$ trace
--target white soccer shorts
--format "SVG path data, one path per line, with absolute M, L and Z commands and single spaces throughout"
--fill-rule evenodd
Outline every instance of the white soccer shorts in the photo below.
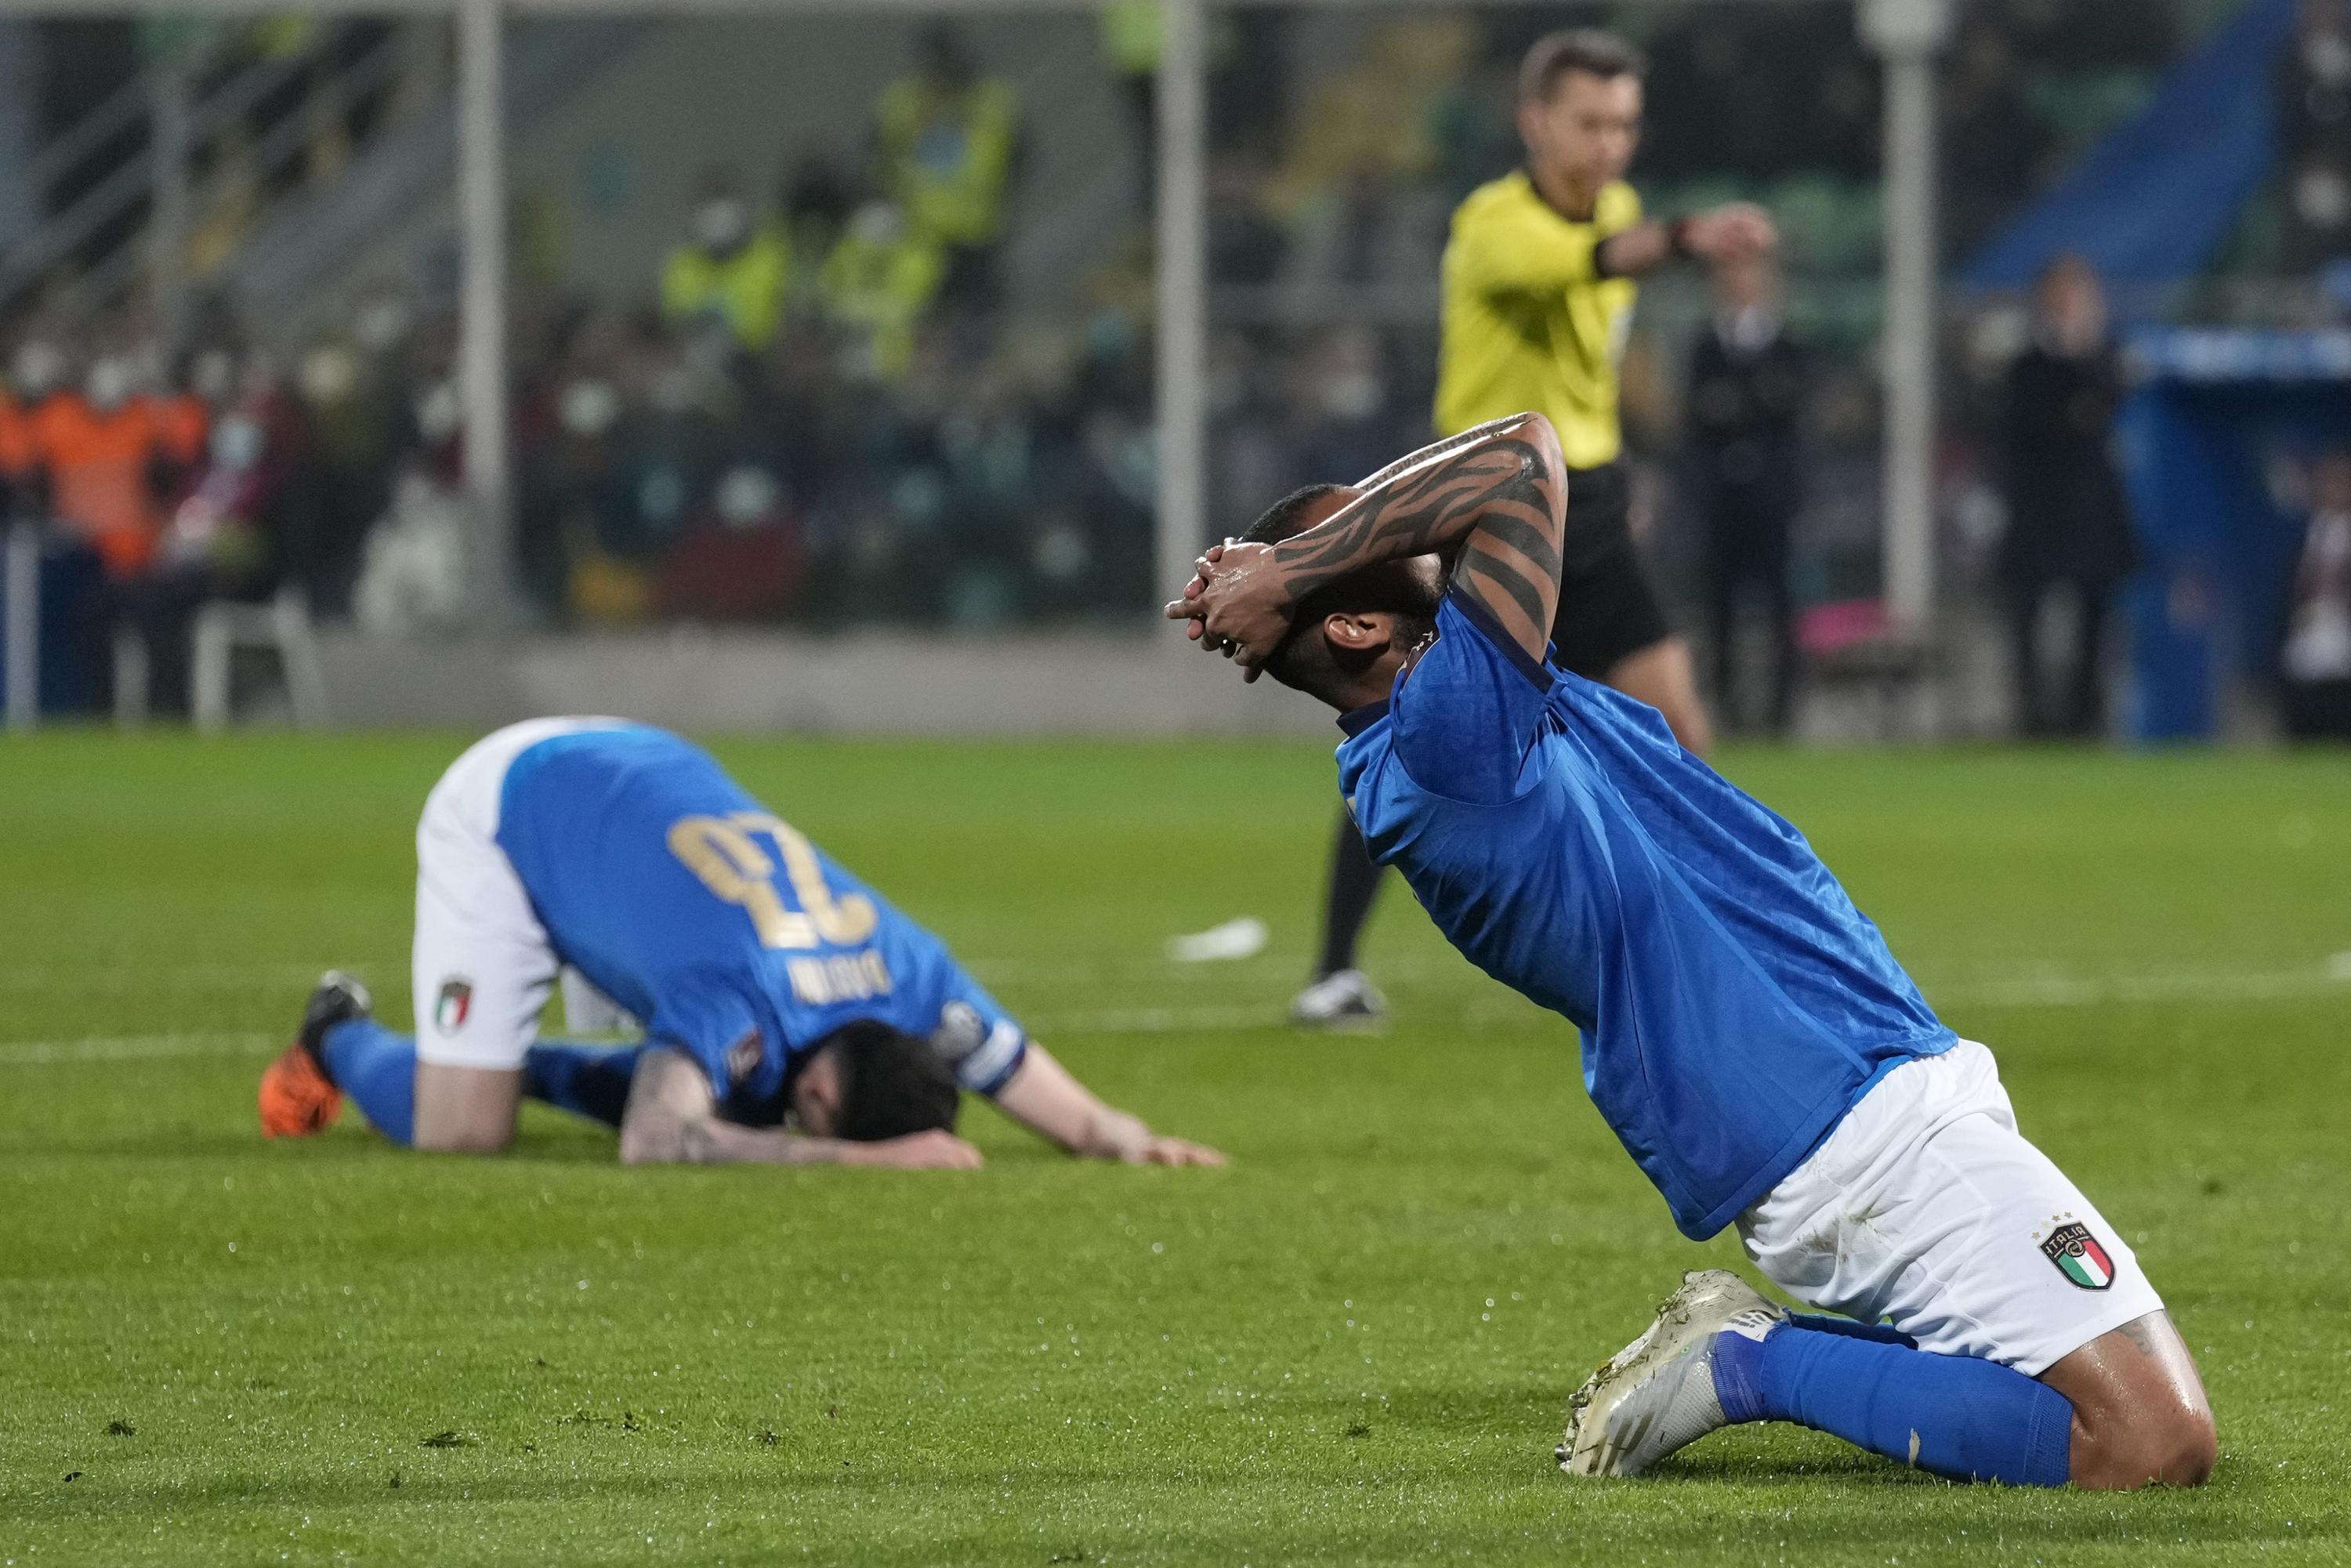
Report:
M 1802 1302 L 1871 1323 L 1886 1322 L 1933 1353 L 1987 1358 L 2035 1376 L 2091 1340 L 2163 1307 L 2124 1239 L 2048 1157 L 2021 1135 L 1990 1050 L 1964 1040 L 1948 1051 L 1893 1069 L 1855 1105 L 1805 1162 L 1740 1217 L 1737 1226 L 1748 1256 L 1761 1272 Z
M 537 1033 L 540 1017 L 561 967 L 518 876 L 496 839 L 507 769 L 525 749 L 550 737 L 618 723 L 608 719 L 544 718 L 506 727 L 475 744 L 450 767 L 428 797 L 417 830 L 418 880 L 412 966 L 418 1061 L 492 1071 L 519 1069 Z

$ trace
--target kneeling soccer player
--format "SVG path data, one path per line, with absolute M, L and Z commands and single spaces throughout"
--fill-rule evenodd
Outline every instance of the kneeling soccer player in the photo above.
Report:
M 1652 1324 L 1577 1393 L 1560 1462 L 1574 1475 L 1632 1475 L 1723 1424 L 1797 1421 L 1944 1476 L 2100 1489 L 2201 1482 L 2216 1459 L 2215 1431 L 2197 1368 L 2128 1247 L 2069 1179 L 2019 1134 L 1990 1051 L 1947 1029 L 1802 836 L 1682 748 L 1650 707 L 1547 664 L 1563 513 L 1562 458 L 1548 423 L 1532 413 L 1496 422 L 1426 449 L 1364 489 L 1317 486 L 1279 502 L 1240 542 L 1211 550 L 1170 613 L 1207 645 L 1342 709 L 1341 789 L 1375 857 L 1398 866 L 1438 926 L 1480 968 L 1578 1025 L 1588 1092 L 1690 1238 L 1736 1225 L 1752 1264 L 1799 1300 L 1843 1317 L 1792 1315 L 1723 1270 L 1689 1274 Z
M 419 870 L 413 968 L 418 1035 L 397 1034 L 375 1022 L 358 982 L 329 973 L 311 998 L 296 1042 L 266 1071 L 259 1094 L 263 1129 L 272 1136 L 322 1131 L 349 1093 L 379 1131 L 418 1148 L 492 1152 L 511 1142 L 520 1097 L 530 1095 L 618 1127 L 623 1162 L 824 1162 L 912 1167 L 975 1167 L 979 1151 L 952 1134 L 962 1088 L 990 1095 L 1007 1114 L 1074 1154 L 1133 1163 L 1221 1164 L 1215 1150 L 1155 1134 L 1088 1092 L 958 966 L 946 946 L 759 805 L 698 747 L 655 728 L 606 719 L 544 719 L 500 729 L 463 754 L 428 797 L 418 831 Z M 565 965 L 644 1025 L 645 1041 L 632 1051 L 536 1040 L 539 1015 Z

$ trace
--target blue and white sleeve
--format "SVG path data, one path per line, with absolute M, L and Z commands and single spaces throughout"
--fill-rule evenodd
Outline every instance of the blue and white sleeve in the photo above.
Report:
M 1024 1061 L 1029 1039 L 1019 1022 L 977 982 L 957 969 L 950 985 L 950 997 L 943 1009 L 932 1041 L 952 1066 L 960 1084 L 967 1091 L 992 1096 L 1003 1089 Z

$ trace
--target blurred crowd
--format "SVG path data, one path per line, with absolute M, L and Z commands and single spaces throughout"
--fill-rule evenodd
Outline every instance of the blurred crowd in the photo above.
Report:
M 1022 160 L 1019 108 L 1005 83 L 979 70 L 956 28 L 923 30 L 908 67 L 875 104 L 865 166 L 798 161 L 771 197 L 729 168 L 708 169 L 689 195 L 677 244 L 639 297 L 611 302 L 545 293 L 517 298 L 512 365 L 517 571 L 526 616 L 540 623 L 622 625 L 657 619 L 822 624 L 873 622 L 984 627 L 1043 618 L 1130 614 L 1149 594 L 1152 485 L 1148 251 L 1113 247 L 1060 311 L 1006 310 L 999 258 Z M 452 308 L 389 279 L 366 289 L 332 328 L 287 350 L 234 301 L 210 300 L 169 351 L 156 325 L 132 312 L 69 332 L 36 311 L 16 329 L 0 392 L 0 480 L 10 516 L 42 518 L 93 567 L 88 643 L 100 650 L 123 627 L 147 637 L 162 705 L 184 701 L 186 622 L 202 601 L 298 590 L 313 614 L 392 631 L 454 625 L 470 611 L 477 565 L 464 491 Z
M 869 113 L 857 159 L 786 154 L 779 176 L 713 166 L 678 197 L 679 228 L 664 267 L 627 298 L 521 293 L 512 343 L 517 572 L 528 617 L 549 626 L 656 622 L 983 626 L 1132 613 L 1152 601 L 1150 157 L 1157 6 L 1113 0 L 1099 13 L 1101 55 L 1129 116 L 1136 193 L 1126 221 L 1097 235 L 1081 282 L 1048 304 L 1018 297 L 1006 246 L 1023 227 L 1029 110 L 954 25 L 929 24 Z M 1878 76 L 1844 7 L 1764 0 L 1739 6 L 1567 6 L 1565 19 L 1614 24 L 1651 56 L 1649 130 L 1635 176 L 1654 211 L 1743 193 L 1768 203 L 1786 239 L 1787 267 L 1652 291 L 1625 368 L 1627 431 L 1651 477 L 1639 507 L 1709 649 L 1717 693 L 1768 729 L 1789 723 L 1810 606 L 1841 598 L 1875 535 Z M 291 584 L 318 615 L 407 630 L 457 622 L 473 589 L 450 301 L 390 278 L 366 288 L 329 331 L 289 344 L 255 312 L 218 300 L 165 334 L 135 315 L 92 324 L 36 310 L 15 322 L 0 402 L 0 477 L 14 513 L 51 517 L 92 561 L 97 622 L 147 634 L 169 703 L 186 617 L 209 596 L 260 599 Z M 1301 481 L 1367 472 L 1426 435 L 1437 346 L 1429 286 L 1453 204 L 1516 161 L 1510 70 L 1531 37 L 1563 17 L 1502 7 L 1415 15 L 1240 6 L 1214 14 L 1211 38 L 1212 514 L 1238 517 Z M 2144 95 L 2191 26 L 2190 0 L 2152 6 L 1990 0 L 1965 7 L 1945 73 L 1948 241 L 1955 255 Z M 2300 267 L 2343 257 L 2351 211 L 2351 34 L 2341 0 L 2315 0 L 2278 71 L 2286 250 Z M 2074 580 L 2032 564 L 2034 503 L 2022 499 L 1984 575 L 2019 649 L 2019 723 L 2038 733 L 2103 723 L 2103 694 L 2024 664 L 2048 593 Z M 2103 666 L 2105 609 L 2128 549 L 2126 518 L 2077 616 L 2081 668 Z M 1987 473 L 2009 472 L 2033 419 L 1978 421 Z M 1994 375 L 1998 406 L 2032 407 L 2032 354 Z
M 1002 253 L 1022 164 L 1021 111 L 1010 87 L 979 68 L 957 28 L 936 23 L 919 33 L 909 70 L 883 91 L 873 115 L 867 168 L 851 172 L 817 158 L 793 162 L 773 202 L 729 169 L 708 170 L 694 193 L 686 234 L 667 260 L 655 301 L 613 306 L 564 300 L 542 308 L 527 348 L 518 422 L 521 570 L 532 603 L 549 619 L 611 622 L 645 619 L 873 621 L 983 627 L 1034 619 L 1131 612 L 1149 592 L 1151 497 L 1148 255 L 1106 256 L 1067 310 L 1040 315 L 1005 308 Z

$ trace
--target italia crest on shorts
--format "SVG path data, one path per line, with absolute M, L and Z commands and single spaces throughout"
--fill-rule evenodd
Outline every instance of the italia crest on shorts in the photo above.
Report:
M 2071 1283 L 2085 1290 L 2105 1291 L 2113 1283 L 2115 1270 L 2109 1255 L 2084 1224 L 2077 1221 L 2062 1224 L 2039 1241 L 2041 1250 Z
M 470 981 L 453 977 L 444 983 L 438 994 L 434 1015 L 435 1028 L 442 1035 L 453 1035 L 462 1029 L 469 1014 L 473 988 Z

